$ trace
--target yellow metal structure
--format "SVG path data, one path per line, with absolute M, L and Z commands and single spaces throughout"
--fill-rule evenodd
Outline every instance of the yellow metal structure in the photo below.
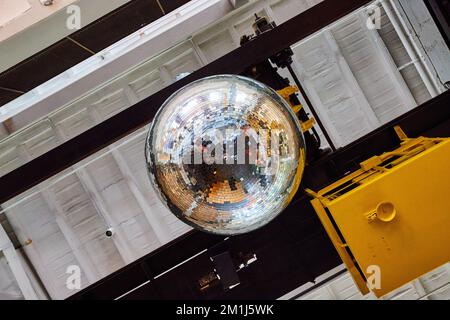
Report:
M 376 296 L 380 297 L 434 269 L 450 261 L 450 139 L 426 138 L 408 139 L 399 127 L 395 130 L 403 141 L 399 149 L 369 159 L 362 163 L 360 169 L 318 192 L 306 191 L 314 197 L 312 204 L 335 247 L 362 293 L 367 294 L 370 288 Z
M 289 97 L 299 91 L 298 87 L 294 86 L 289 86 L 285 88 L 277 91 L 279 95 L 285 99 L 285 100 L 289 100 Z
M 302 131 L 305 132 L 311 129 L 312 129 L 312 128 L 316 123 L 315 119 L 314 118 L 310 118 L 308 121 L 302 122 L 301 123 Z
M 303 107 L 301 104 L 297 105 L 293 105 L 290 100 L 290 96 L 294 94 L 299 91 L 298 87 L 294 86 L 289 86 L 281 90 L 278 90 L 277 93 L 287 101 L 291 106 L 291 107 L 296 114 L 298 114 Z M 315 118 L 311 118 L 305 122 L 301 122 L 302 132 L 306 132 L 313 128 L 313 127 L 316 123 Z

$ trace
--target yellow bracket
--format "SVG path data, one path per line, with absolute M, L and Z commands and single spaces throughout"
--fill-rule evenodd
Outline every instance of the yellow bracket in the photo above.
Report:
M 362 170 L 367 171 L 376 167 L 382 164 L 383 160 L 378 156 L 375 156 L 361 163 L 360 164 Z
M 320 198 L 320 197 L 317 193 L 310 189 L 306 188 L 305 191 L 307 194 L 308 195 L 313 198 Z
M 285 88 L 277 91 L 278 94 L 285 99 L 288 100 L 290 96 L 294 94 L 299 91 L 298 87 L 296 86 L 289 86 Z
M 288 102 L 295 113 L 298 114 L 303 107 L 301 104 L 297 105 L 293 105 L 290 101 L 289 97 L 299 91 L 298 87 L 296 86 L 289 86 L 281 90 L 278 90 L 277 93 Z M 315 118 L 311 118 L 305 122 L 301 122 L 302 131 L 305 132 L 309 131 L 316 123 Z
M 307 132 L 308 131 L 316 124 L 316 122 L 314 118 L 311 118 L 305 122 L 301 122 L 301 125 L 303 132 Z
M 291 106 L 293 110 L 296 114 L 300 112 L 300 111 L 303 107 L 301 104 L 300 105 L 292 106 Z
M 394 129 L 396 133 L 400 140 L 405 141 L 403 140 L 408 140 L 408 136 L 405 133 L 401 128 L 400 126 L 395 126 Z

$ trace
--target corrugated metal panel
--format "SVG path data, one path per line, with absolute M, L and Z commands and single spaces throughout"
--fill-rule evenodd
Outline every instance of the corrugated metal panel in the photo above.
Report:
M 379 122 L 340 51 L 330 31 L 324 31 L 294 46 L 295 60 L 302 81 L 322 121 L 337 146 L 343 146 L 363 136 L 379 126 Z
M 39 275 L 46 285 L 46 288 L 53 298 L 64 298 L 72 293 L 66 287 L 66 280 L 67 276 L 66 271 L 68 265 L 80 265 L 64 235 L 59 228 L 54 215 L 43 196 L 38 193 L 36 194 L 31 191 L 25 195 L 24 201 L 7 211 L 6 214 L 18 237 L 20 242 L 24 244 L 31 239 L 32 243 L 24 247 L 25 252 L 32 262 Z M 81 278 L 82 286 L 88 283 L 86 277 Z
M 366 25 L 367 15 L 362 11 L 339 23 L 331 29 L 334 37 L 357 82 L 374 112 L 382 125 L 412 109 L 416 104 L 413 98 L 386 49 L 376 30 L 369 30 Z
M 431 99 L 431 95 L 427 89 L 424 83 L 416 69 L 392 24 L 383 8 L 380 8 L 381 16 L 381 29 L 378 30 L 379 35 L 385 44 L 397 68 L 405 67 L 400 72 L 416 102 L 419 105 Z
M 7 261 L 2 252 L 0 250 L 0 300 L 20 300 L 24 299 L 20 289 L 9 266 Z

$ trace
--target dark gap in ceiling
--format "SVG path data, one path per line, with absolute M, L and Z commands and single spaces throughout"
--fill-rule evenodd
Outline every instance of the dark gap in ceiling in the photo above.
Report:
M 159 2 L 163 8 L 166 14 L 174 10 L 190 1 L 191 0 L 159 0 Z

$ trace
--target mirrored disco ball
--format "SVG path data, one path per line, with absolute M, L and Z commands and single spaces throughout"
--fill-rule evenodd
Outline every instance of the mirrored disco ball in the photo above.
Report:
M 214 234 L 229 235 L 241 234 L 255 230 L 270 222 L 288 205 L 299 186 L 305 164 L 305 147 L 300 124 L 288 104 L 272 89 L 254 80 L 238 76 L 220 75 L 198 80 L 186 86 L 171 96 L 160 109 L 151 125 L 146 144 L 146 158 L 151 183 L 165 205 L 180 219 L 194 228 Z

